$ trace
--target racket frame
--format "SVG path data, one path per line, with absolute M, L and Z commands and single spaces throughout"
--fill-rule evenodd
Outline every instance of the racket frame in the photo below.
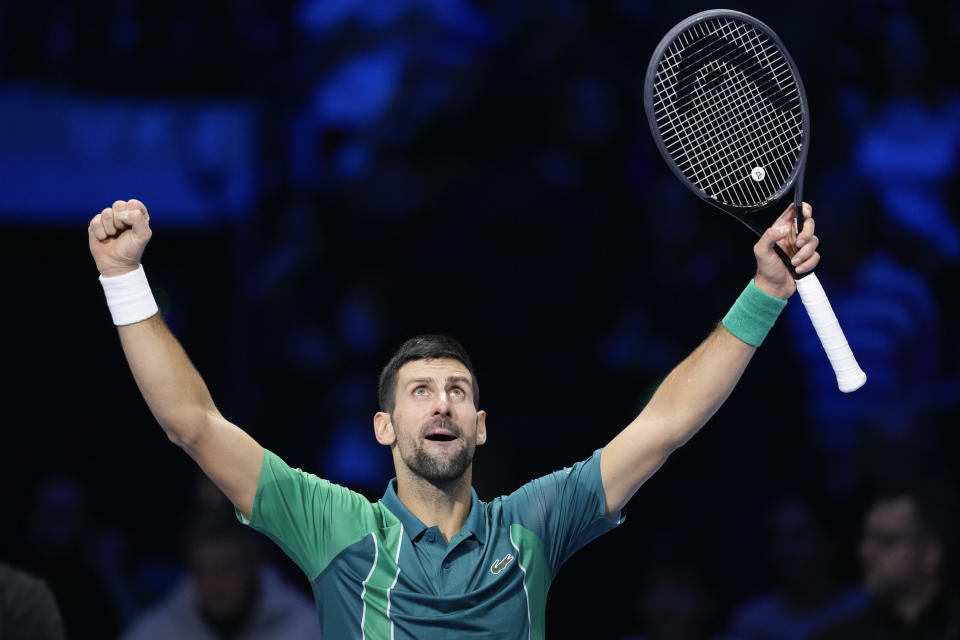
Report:
M 810 120 L 806 92 L 797 67 L 785 46 L 773 30 L 764 23 L 750 15 L 733 10 L 715 9 L 701 12 L 690 16 L 673 27 L 661 40 L 655 49 L 647 69 L 644 84 L 644 105 L 652 136 L 660 152 L 670 169 L 684 185 L 704 201 L 732 216 L 760 237 L 766 229 L 750 215 L 766 208 L 782 199 L 790 189 L 794 187 L 794 203 L 798 214 L 796 220 L 802 226 L 802 195 L 803 179 L 810 138 Z M 802 133 L 799 155 L 785 183 L 764 202 L 751 206 L 740 206 L 722 203 L 710 196 L 690 180 L 679 168 L 667 149 L 659 129 L 654 111 L 654 101 L 653 88 L 661 61 L 667 48 L 685 31 L 703 21 L 727 18 L 748 23 L 773 41 L 782 55 L 796 84 L 801 107 L 801 119 Z M 799 279 L 808 274 L 797 274 L 788 256 L 777 247 L 778 253 L 795 278 Z M 800 227 L 794 229 L 799 233 Z

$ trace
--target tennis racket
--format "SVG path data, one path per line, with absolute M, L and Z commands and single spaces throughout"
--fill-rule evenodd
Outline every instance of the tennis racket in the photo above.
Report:
M 759 236 L 767 227 L 758 220 L 758 214 L 793 189 L 797 220 L 801 221 L 803 176 L 810 136 L 808 107 L 805 92 L 796 66 L 776 34 L 763 23 L 744 13 L 727 10 L 712 10 L 695 14 L 676 25 L 659 43 L 647 69 L 644 91 L 645 110 L 656 145 L 674 174 L 699 197 L 734 217 Z M 778 246 L 774 247 L 795 279 L 798 291 L 835 372 L 840 390 L 847 393 L 861 387 L 867 378 L 856 361 L 819 280 L 813 273 L 797 274 L 786 253 Z

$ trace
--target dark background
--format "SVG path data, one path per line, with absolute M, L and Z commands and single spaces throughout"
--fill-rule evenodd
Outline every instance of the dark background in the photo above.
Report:
M 204 377 L 222 413 L 290 463 L 379 498 L 392 471 L 388 454 L 376 446 L 371 427 L 379 369 L 404 338 L 438 331 L 460 338 L 474 358 L 491 437 L 478 455 L 474 483 L 485 500 L 589 455 L 631 420 L 663 376 L 713 328 L 753 274 L 752 235 L 687 192 L 670 174 L 652 143 L 642 106 L 642 80 L 652 48 L 673 24 L 708 5 L 688 2 L 334 1 L 203 3 L 120 0 L 82 3 L 13 0 L 0 7 L 0 259 L 4 275 L 3 433 L 1 558 L 42 573 L 46 539 L 77 549 L 54 587 L 77 638 L 117 632 L 136 612 L 160 598 L 180 572 L 178 536 L 199 484 L 194 465 L 157 428 L 128 373 L 86 245 L 86 222 L 116 199 L 139 198 L 149 207 L 155 232 L 143 261 L 165 317 Z M 726 405 L 632 500 L 627 524 L 575 555 L 554 583 L 547 612 L 550 637 L 619 637 L 639 627 L 634 599 L 652 565 L 671 560 L 694 567 L 714 602 L 710 629 L 719 633 L 736 604 L 770 585 L 765 522 L 772 504 L 802 496 L 826 512 L 841 576 L 856 581 L 854 544 L 863 502 L 877 480 L 897 472 L 955 482 L 958 335 L 955 297 L 960 249 L 957 184 L 960 99 L 954 68 L 960 26 L 957 4 L 889 2 L 732 3 L 769 24 L 792 51 L 807 87 L 813 122 L 805 198 L 814 205 L 823 258 L 818 272 L 869 382 L 849 397 L 841 394 L 799 300 L 793 300 Z M 72 617 L 83 609 L 106 622 L 98 629 Z M 276 562 L 306 587 L 296 568 L 277 553 Z

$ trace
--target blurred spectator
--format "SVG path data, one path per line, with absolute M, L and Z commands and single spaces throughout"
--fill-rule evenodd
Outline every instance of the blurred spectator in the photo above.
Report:
M 956 401 L 950 392 L 954 385 L 940 371 L 944 350 L 942 309 L 928 279 L 919 271 L 903 264 L 885 251 L 877 251 L 862 262 L 844 288 L 825 285 L 831 291 L 831 302 L 846 331 L 857 359 L 868 376 L 869 383 L 855 394 L 836 393 L 836 379 L 803 305 L 791 305 L 785 315 L 791 331 L 802 339 L 792 340 L 804 366 L 809 395 L 806 402 L 813 422 L 816 440 L 829 459 L 828 481 L 835 496 L 850 496 L 861 482 L 872 483 L 876 478 L 859 476 L 871 472 L 850 462 L 876 449 L 879 443 L 902 459 L 904 451 L 932 443 L 931 425 L 919 419 L 929 410 Z
M 52 593 L 44 581 L 7 565 L 0 564 L 0 638 L 14 640 L 62 640 L 66 637 L 61 615 Z
M 237 522 L 232 507 L 222 503 L 209 505 L 189 522 L 185 535 L 185 548 L 188 576 L 164 601 L 144 613 L 122 636 L 124 640 L 227 640 L 298 640 L 320 637 L 317 612 L 306 597 L 281 579 L 279 574 L 261 562 L 258 545 L 249 532 Z
M 948 546 L 952 540 L 950 522 L 952 511 L 940 492 L 925 488 L 907 488 L 883 492 L 873 503 L 867 513 L 859 548 L 864 584 L 871 597 L 870 605 L 862 612 L 832 626 L 816 637 L 820 640 L 934 640 L 960 638 L 960 600 L 948 585 Z
M 862 610 L 866 603 L 866 596 L 860 589 L 844 588 L 835 574 L 830 537 L 824 526 L 824 521 L 810 505 L 797 500 L 786 500 L 775 506 L 770 517 L 771 540 L 770 565 L 776 573 L 777 584 L 773 589 L 746 602 L 734 612 L 731 631 L 740 640 L 801 640 L 809 638 L 816 632 L 831 623 Z
M 39 486 L 27 523 L 27 550 L 23 564 L 29 570 L 45 578 L 60 605 L 66 627 L 74 638 L 113 638 L 122 626 L 123 613 L 130 595 L 123 582 L 118 582 L 117 559 L 114 553 L 120 546 L 110 542 L 116 537 L 98 525 L 87 496 L 87 489 L 77 480 L 67 477 L 51 477 Z
M 717 603 L 706 587 L 698 570 L 694 564 L 679 560 L 661 560 L 650 570 L 635 597 L 634 610 L 642 632 L 626 636 L 623 640 L 688 640 L 723 639 L 710 633 L 716 623 Z

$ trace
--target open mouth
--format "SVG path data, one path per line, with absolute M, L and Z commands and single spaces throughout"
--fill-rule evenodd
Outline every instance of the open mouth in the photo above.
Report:
M 456 439 L 452 434 L 434 433 L 427 436 L 426 435 L 426 439 L 433 441 L 442 442 L 447 442 L 452 441 Z

